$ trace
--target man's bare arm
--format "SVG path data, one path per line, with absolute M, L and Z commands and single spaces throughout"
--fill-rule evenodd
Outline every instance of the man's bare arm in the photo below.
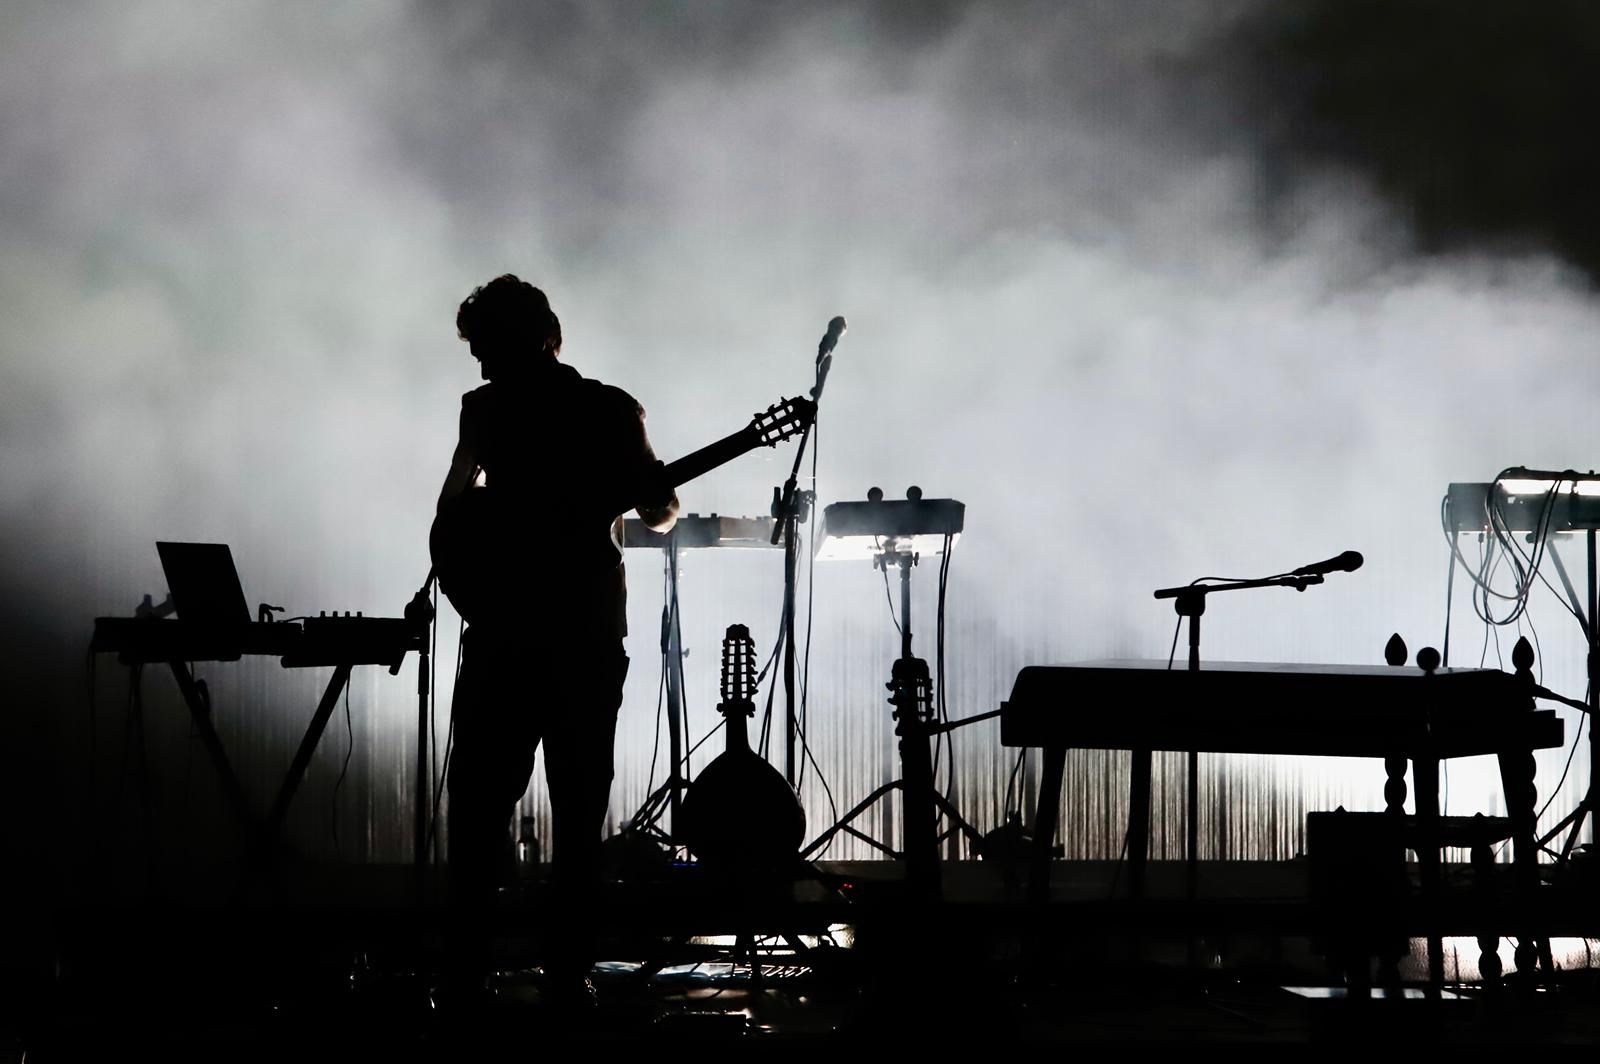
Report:
M 449 501 L 466 491 L 472 484 L 478 472 L 478 465 L 474 454 L 464 441 L 460 441 L 457 445 L 438 499 L 437 510 L 441 512 Z
M 675 525 L 680 508 L 680 503 L 673 486 L 663 483 L 652 484 L 647 482 L 645 489 L 648 494 L 637 507 L 640 518 L 653 532 L 666 533 Z M 646 469 L 654 473 L 660 473 L 664 467 L 657 458 L 644 427 L 644 415 L 641 407 L 638 422 L 639 442 Z

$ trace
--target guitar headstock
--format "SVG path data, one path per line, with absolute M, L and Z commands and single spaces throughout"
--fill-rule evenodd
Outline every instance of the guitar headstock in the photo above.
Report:
M 747 627 L 741 623 L 728 626 L 722 645 L 721 678 L 721 696 L 725 713 L 729 708 L 742 707 L 747 716 L 753 714 L 757 687 L 754 645 Z
M 771 446 L 804 432 L 811 425 L 816 413 L 816 404 L 810 399 L 802 397 L 784 398 L 753 416 L 749 428 L 757 434 L 762 445 Z

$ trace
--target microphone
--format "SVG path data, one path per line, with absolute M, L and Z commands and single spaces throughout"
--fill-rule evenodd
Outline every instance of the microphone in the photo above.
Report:
M 836 316 L 830 320 L 825 335 L 819 343 L 817 359 L 820 361 L 834 350 L 839 340 L 846 331 L 846 319 L 841 316 Z
M 1361 553 L 1351 550 L 1332 558 L 1295 569 L 1290 575 L 1297 576 L 1323 575 L 1340 571 L 1354 571 L 1363 565 L 1364 559 Z

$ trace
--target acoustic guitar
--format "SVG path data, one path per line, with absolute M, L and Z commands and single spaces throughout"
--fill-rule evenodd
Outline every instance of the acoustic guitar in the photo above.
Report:
M 750 748 L 746 723 L 754 715 L 756 688 L 754 647 L 746 625 L 729 625 L 722 647 L 721 703 L 718 708 L 725 718 L 726 749 L 701 771 L 689 786 L 673 828 L 677 836 L 706 866 L 738 871 L 779 871 L 793 862 L 805 835 L 806 817 L 798 795 L 783 776 Z
M 593 558 L 530 558 L 530 526 L 519 508 L 521 500 L 495 491 L 493 485 L 470 488 L 448 502 L 436 517 L 430 531 L 429 544 L 434 571 L 447 598 L 469 624 L 500 614 L 509 614 L 532 605 L 519 600 L 527 594 L 527 583 L 521 579 L 523 570 L 534 564 L 553 581 L 563 579 L 575 572 L 604 573 L 615 570 L 615 555 L 606 544 L 602 525 L 588 541 L 599 545 Z M 743 428 L 660 468 L 652 488 L 674 489 L 760 446 L 773 446 L 803 432 L 813 421 L 817 407 L 810 399 L 798 397 L 783 399 L 758 414 Z M 637 490 L 601 506 L 605 527 L 637 503 Z

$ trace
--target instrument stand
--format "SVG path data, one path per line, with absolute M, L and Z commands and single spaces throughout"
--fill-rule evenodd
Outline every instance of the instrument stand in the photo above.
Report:
M 666 709 L 668 720 L 670 768 L 665 782 L 651 793 L 629 824 L 629 829 L 657 835 L 670 844 L 674 842 L 682 793 L 690 783 L 684 772 L 683 740 L 687 723 L 683 700 L 684 683 L 681 620 L 679 609 L 679 570 L 676 538 L 669 535 L 667 544 L 662 547 L 666 580 L 666 597 L 662 607 L 660 645 L 665 662 Z M 664 811 L 668 813 L 668 825 L 665 832 L 656 825 Z
M 434 782 L 430 768 L 432 746 L 429 707 L 431 677 L 430 662 L 432 627 L 437 613 L 429 596 L 437 580 L 431 568 L 428 577 L 403 611 L 403 617 L 421 633 L 418 650 L 417 707 L 418 733 L 415 790 L 415 806 L 413 814 L 413 853 L 414 887 L 419 904 L 424 900 L 426 887 L 426 871 L 430 855 L 430 816 L 436 805 L 434 798 Z M 398 664 L 391 668 L 391 675 L 398 672 Z
M 265 821 L 256 818 L 212 721 L 212 705 L 208 688 L 194 677 L 185 661 L 166 661 L 193 719 L 195 730 L 216 770 L 224 795 L 246 833 L 248 847 L 235 893 L 240 897 L 247 893 L 257 873 L 270 884 L 275 871 L 282 830 L 291 803 L 326 726 L 350 678 L 353 666 L 345 663 L 335 667 L 290 766 L 278 788 Z
M 805 452 L 818 416 L 815 409 L 797 445 L 790 474 L 781 489 L 775 488 L 770 512 L 775 521 L 771 542 L 775 546 L 781 539 L 785 547 L 785 578 L 782 626 L 784 645 L 785 737 L 785 778 L 793 787 L 797 781 L 796 737 L 798 730 L 795 693 L 795 608 L 797 593 L 798 543 L 797 528 L 806 519 L 815 497 L 814 491 L 798 491 L 798 479 Z M 845 327 L 844 318 L 838 317 L 829 322 L 829 330 L 819 345 L 815 365 L 815 381 L 810 393 L 811 402 L 818 407 L 833 360 L 832 352 Z
M 777 521 L 773 536 L 781 537 L 784 547 L 784 597 L 781 623 L 783 632 L 783 675 L 785 698 L 785 779 L 793 786 L 797 784 L 798 770 L 796 740 L 799 729 L 795 691 L 795 621 L 798 590 L 798 527 L 808 519 L 815 496 L 814 491 L 798 490 L 797 483 L 799 465 L 811 431 L 809 425 L 797 449 L 794 469 L 782 489 L 775 488 L 771 513 Z M 820 376 L 819 384 L 813 391 L 814 396 L 820 393 Z
M 1175 613 L 1188 620 L 1188 650 L 1187 671 L 1200 671 L 1200 619 L 1205 611 L 1207 594 L 1214 592 L 1276 586 L 1290 587 L 1302 592 L 1308 584 L 1323 583 L 1321 575 L 1289 576 L 1211 584 L 1194 584 L 1155 591 L 1155 598 L 1174 598 Z M 1131 784 L 1133 799 L 1130 803 L 1128 837 L 1130 894 L 1138 900 L 1144 897 L 1150 811 L 1152 752 L 1149 748 L 1132 751 Z M 1198 901 L 1199 863 L 1198 859 L 1199 761 L 1197 750 L 1188 750 L 1187 758 L 1185 901 L 1192 906 Z M 1201 940 L 1191 936 L 1188 947 L 1190 968 L 1200 967 Z
M 1537 840 L 1537 847 L 1543 849 L 1564 832 L 1568 834 L 1557 857 L 1560 865 L 1567 862 L 1581 835 L 1586 818 L 1596 815 L 1595 770 L 1600 764 L 1600 739 L 1596 735 L 1593 722 L 1600 707 L 1600 626 L 1596 622 L 1600 615 L 1600 575 L 1597 571 L 1597 531 L 1589 527 L 1586 531 L 1587 597 L 1584 626 L 1588 644 L 1587 660 L 1589 736 L 1590 742 L 1590 782 L 1585 794 L 1579 803 L 1551 829 Z M 1550 553 L 1570 594 L 1572 589 L 1557 552 L 1552 548 Z
M 1158 599 L 1173 598 L 1175 612 L 1188 620 L 1188 671 L 1200 671 L 1200 618 L 1204 613 L 1208 593 L 1268 587 L 1289 587 L 1302 592 L 1306 586 L 1323 583 L 1323 576 L 1312 574 L 1206 584 L 1195 584 L 1157 590 L 1153 596 Z M 1149 795 L 1151 780 L 1151 750 L 1140 750 L 1133 753 L 1132 784 L 1135 799 L 1130 808 L 1129 841 L 1129 892 L 1136 898 L 1143 897 L 1149 817 Z M 1188 751 L 1187 780 L 1186 899 L 1192 903 L 1198 896 L 1198 751 Z
M 932 682 L 926 661 L 912 655 L 912 633 L 910 623 L 910 570 L 919 560 L 911 550 L 898 551 L 892 538 L 874 560 L 875 567 L 886 571 L 892 565 L 899 567 L 901 598 L 901 655 L 893 665 L 891 681 L 885 686 L 890 690 L 901 761 L 901 778 L 878 787 L 799 853 L 802 860 L 808 860 L 842 831 L 892 858 L 905 860 L 908 886 L 922 900 L 937 900 L 943 893 L 939 845 L 960 831 L 976 846 L 982 845 L 982 836 L 936 788 L 929 743 L 933 737 L 999 714 L 998 710 L 953 722 L 935 722 Z M 893 791 L 901 791 L 902 851 L 898 851 L 854 827 L 852 822 Z M 938 829 L 941 812 L 951 825 L 941 834 Z

